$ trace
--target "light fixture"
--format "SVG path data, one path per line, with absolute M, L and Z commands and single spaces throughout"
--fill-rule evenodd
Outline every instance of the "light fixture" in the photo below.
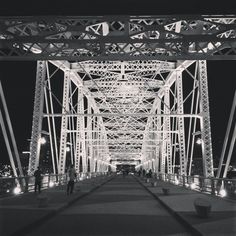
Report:
M 16 196 L 17 195 L 21 193 L 21 188 L 18 186 L 14 188 L 13 192 Z
M 45 144 L 46 142 L 46 141 L 45 137 L 41 137 L 40 140 L 40 144 Z
M 202 142 L 202 139 L 198 138 L 196 141 L 196 142 L 199 146 Z
M 54 182 L 50 181 L 49 183 L 49 187 L 53 187 L 55 185 Z
M 219 195 L 222 197 L 226 197 L 227 193 L 225 189 L 221 189 L 219 192 Z
M 196 183 L 191 183 L 190 186 L 191 189 L 195 189 L 196 187 Z

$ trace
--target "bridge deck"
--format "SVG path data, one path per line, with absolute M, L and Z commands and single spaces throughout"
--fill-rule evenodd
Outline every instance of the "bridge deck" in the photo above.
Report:
M 20 196 L 0 199 L 0 235 L 95 235 L 191 235 L 186 229 L 191 229 L 192 234 L 205 235 L 235 235 L 236 231 L 235 221 L 236 217 L 235 213 L 236 211 L 234 202 L 217 198 L 192 191 L 163 182 L 158 181 L 157 187 L 151 187 L 150 183 L 146 183 L 142 180 L 128 176 L 124 178 L 121 175 L 110 179 L 109 177 L 93 180 L 89 180 L 79 183 L 80 189 L 76 183 L 74 194 L 67 196 L 65 192 L 65 187 L 57 187 L 46 190 L 41 194 L 47 196 L 49 200 L 48 206 L 39 208 L 37 204 L 37 196 L 33 193 L 24 194 Z M 200 196 L 206 198 L 212 203 L 212 211 L 210 217 L 206 219 L 199 218 L 196 214 L 193 205 L 194 199 Z M 162 195 L 162 187 L 168 187 L 170 190 L 170 195 L 166 196 Z M 141 181 L 141 186 L 137 181 Z

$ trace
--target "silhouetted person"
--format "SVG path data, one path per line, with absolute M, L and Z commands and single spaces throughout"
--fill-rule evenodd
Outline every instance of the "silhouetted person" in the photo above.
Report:
M 39 167 L 38 167 L 36 171 L 34 173 L 35 181 L 35 185 L 34 190 L 36 194 L 37 190 L 38 188 L 38 192 L 41 193 L 41 187 L 42 173 Z
M 148 173 L 148 177 L 147 175 L 148 178 L 152 178 L 152 170 L 150 169 Z
M 139 178 L 141 175 L 141 169 L 139 169 L 138 174 Z
M 76 173 L 73 165 L 72 164 L 68 170 L 68 174 L 69 180 L 67 186 L 67 195 L 72 194 L 73 192 L 74 186 L 74 182 L 76 177 Z
M 146 170 L 144 168 L 142 171 L 142 176 L 145 177 L 146 177 Z

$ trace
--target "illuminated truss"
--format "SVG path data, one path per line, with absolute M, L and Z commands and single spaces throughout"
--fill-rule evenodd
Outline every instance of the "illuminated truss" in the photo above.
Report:
M 76 170 L 84 172 L 91 171 L 107 171 L 109 166 L 113 167 L 118 164 L 130 164 L 146 168 L 152 168 L 157 172 L 190 174 L 195 155 L 199 155 L 203 161 L 202 168 L 205 176 L 213 176 L 213 167 L 211 145 L 211 137 L 209 119 L 208 91 L 205 61 L 193 61 L 173 62 L 149 60 L 151 61 L 92 61 L 78 62 L 58 61 L 38 62 L 34 115 L 32 135 L 30 166 L 31 174 L 39 161 L 39 141 L 42 133 L 41 129 L 48 131 L 50 141 L 52 158 L 55 172 L 64 173 L 67 161 L 75 163 Z M 200 149 L 194 144 L 196 133 L 200 133 L 203 144 Z M 70 151 L 66 152 L 69 146 Z
M 94 171 L 107 171 L 109 165 L 113 168 L 115 164 L 126 163 L 147 169 L 152 168 L 155 172 L 189 174 L 194 173 L 192 166 L 197 165 L 196 158 L 202 162 L 202 174 L 207 177 L 213 176 L 213 161 L 212 154 L 206 60 L 229 60 L 236 59 L 236 16 L 110 16 L 76 17 L 0 17 L 0 60 L 38 60 L 32 134 L 29 174 L 32 174 L 39 162 L 40 154 L 40 141 L 42 130 L 46 130 L 49 135 L 53 169 L 55 173 L 64 173 L 68 161 L 75 163 L 76 170 L 81 172 Z M 195 138 L 201 138 L 200 149 L 195 146 Z
M 236 19 L 235 15 L 211 16 L 124 16 L 60 17 L 0 17 L 0 58 L 7 60 L 71 60 L 75 61 L 90 60 L 165 60 L 202 60 L 210 59 L 227 60 L 236 58 L 236 32 L 235 27 Z

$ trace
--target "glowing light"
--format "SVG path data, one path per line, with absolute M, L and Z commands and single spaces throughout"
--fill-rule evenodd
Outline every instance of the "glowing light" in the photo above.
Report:
M 196 187 L 196 183 L 191 183 L 190 187 L 191 189 L 195 189 Z
M 14 188 L 13 192 L 16 196 L 17 195 L 21 193 L 21 188 L 17 186 L 17 187 Z
M 70 151 L 70 147 L 68 145 L 66 148 L 67 153 L 68 152 Z
M 5 191 L 8 193 L 11 191 L 8 189 Z
M 221 189 L 219 193 L 221 197 L 226 197 L 227 193 L 225 189 Z
M 46 143 L 46 139 L 43 137 L 41 137 L 40 140 L 40 144 L 45 144 Z
M 50 180 L 49 185 L 49 187 L 53 187 L 55 185 L 53 181 L 52 183 Z
M 179 180 L 177 178 L 175 181 L 176 186 L 177 185 L 179 184 Z
M 202 142 L 202 141 L 199 137 L 196 142 L 199 146 Z

